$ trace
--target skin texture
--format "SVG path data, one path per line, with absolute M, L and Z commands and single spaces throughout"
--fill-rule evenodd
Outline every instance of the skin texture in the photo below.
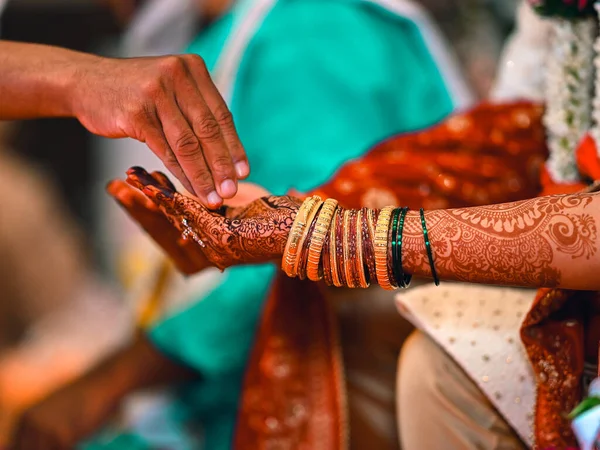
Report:
M 11 450 L 70 450 L 80 441 L 97 431 L 117 410 L 119 403 L 126 394 L 135 390 L 196 379 L 200 376 L 194 371 L 165 357 L 142 335 L 128 347 L 115 354 L 84 376 L 71 383 L 24 412 L 9 446 Z
M 600 256 L 597 251 L 598 225 L 600 221 L 600 194 L 574 194 L 544 197 L 517 202 L 489 206 L 430 211 L 425 213 L 435 266 L 441 279 L 529 287 L 561 287 L 571 289 L 600 290 L 600 281 L 596 275 L 600 262 Z M 173 226 L 193 241 L 211 263 L 222 269 L 236 264 L 264 262 L 281 259 L 289 232 L 301 201 L 292 197 L 267 197 L 254 201 L 244 208 L 225 208 L 215 212 L 209 211 L 194 199 L 156 182 L 141 168 L 130 169 L 128 178 L 161 209 Z M 414 275 L 430 276 L 431 272 L 426 253 L 419 212 L 410 211 L 406 218 L 403 241 L 403 268 Z
M 237 191 L 237 181 L 249 175 L 249 167 L 243 147 L 239 140 L 230 112 L 211 79 L 203 60 L 198 55 L 184 55 L 147 58 L 111 59 L 49 46 L 0 41 L 0 119 L 22 119 L 42 117 L 75 117 L 92 133 L 111 138 L 130 137 L 145 143 L 190 192 L 195 193 L 203 204 L 213 207 L 221 206 L 223 199 L 233 198 Z

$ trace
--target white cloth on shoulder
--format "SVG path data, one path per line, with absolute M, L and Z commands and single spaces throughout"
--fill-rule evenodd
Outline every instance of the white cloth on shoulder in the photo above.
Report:
M 544 98 L 544 83 L 545 79 L 543 67 L 545 67 L 549 48 L 550 23 L 539 16 L 523 1 L 518 10 L 517 23 L 517 28 L 506 44 L 500 61 L 497 78 L 490 97 L 495 101 L 508 101 L 522 99 L 542 102 Z

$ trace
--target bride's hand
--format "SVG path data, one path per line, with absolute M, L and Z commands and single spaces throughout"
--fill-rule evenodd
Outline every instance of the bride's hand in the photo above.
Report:
M 169 256 L 180 271 L 185 274 L 190 275 L 198 272 L 212 265 L 206 258 L 201 249 L 195 242 L 183 239 L 180 231 L 172 225 L 157 205 L 133 185 L 129 184 L 129 177 L 128 182 L 121 180 L 114 180 L 108 184 L 107 191 L 126 211 L 154 240 Z M 159 172 L 155 172 L 151 174 L 145 173 L 144 177 L 149 177 L 156 183 L 175 189 L 165 175 Z
M 257 199 L 245 206 L 237 207 L 224 207 L 215 212 L 208 210 L 194 198 L 178 193 L 172 184 L 161 182 L 141 168 L 133 168 L 128 171 L 127 182 L 142 191 L 161 211 L 186 242 L 193 242 L 211 264 L 221 269 L 234 265 L 266 262 L 282 257 L 287 238 L 301 201 L 292 197 L 284 197 L 270 196 Z

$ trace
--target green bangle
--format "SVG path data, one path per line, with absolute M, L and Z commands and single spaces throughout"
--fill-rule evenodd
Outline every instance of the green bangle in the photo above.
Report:
M 397 287 L 402 287 L 401 282 L 402 278 L 399 275 L 396 269 L 397 265 L 395 259 L 397 244 L 398 226 L 399 218 L 402 208 L 397 208 L 393 210 L 391 218 L 391 260 L 387 260 L 391 262 L 391 272 L 392 277 L 390 279 L 392 286 Z
M 401 214 L 400 218 L 398 236 L 398 242 L 396 248 L 395 263 L 395 267 L 397 267 L 400 275 L 399 281 L 401 287 L 408 288 L 412 279 L 412 275 L 405 273 L 403 269 L 402 262 L 402 252 L 403 234 L 403 230 L 407 213 L 409 209 L 408 207 L 404 207 Z
M 420 214 L 424 237 L 427 255 L 428 257 L 432 275 L 435 285 L 439 287 L 439 279 L 436 272 L 434 264 L 432 250 L 428 235 L 425 218 L 424 211 L 423 207 L 420 210 Z

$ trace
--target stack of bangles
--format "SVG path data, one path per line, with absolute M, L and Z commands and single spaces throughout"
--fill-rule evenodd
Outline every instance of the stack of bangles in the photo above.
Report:
M 380 210 L 373 210 L 366 208 L 358 210 L 350 210 L 339 207 L 337 201 L 332 199 L 323 200 L 317 196 L 311 196 L 304 201 L 298 212 L 290 232 L 283 256 L 282 268 L 288 276 L 317 281 L 324 279 L 328 285 L 337 287 L 366 288 L 372 283 L 377 283 L 386 290 L 409 287 L 412 276 L 404 272 L 402 266 L 402 243 L 403 231 L 408 208 L 386 207 Z M 426 250 L 435 284 L 440 285 L 433 262 L 433 256 L 426 226 L 424 213 L 421 208 L 421 220 Z

